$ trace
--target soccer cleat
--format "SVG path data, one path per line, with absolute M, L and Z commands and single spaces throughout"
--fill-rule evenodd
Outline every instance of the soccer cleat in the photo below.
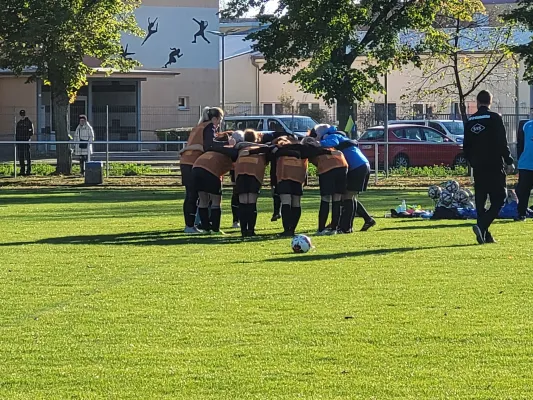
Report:
M 232 227 L 232 228 L 236 229 L 240 228 L 240 226 L 239 222 L 233 222 Z
M 485 243 L 485 239 L 482 231 L 477 224 L 472 227 L 473 232 L 475 233 L 478 244 L 480 244 L 480 245 Z
M 329 234 L 329 231 L 326 229 L 322 230 L 317 230 L 316 235 L 319 236 L 324 236 Z
M 294 231 L 288 230 L 285 231 L 280 234 L 280 236 L 285 237 L 293 237 L 294 235 Z
M 369 231 L 368 230 L 376 225 L 376 221 L 373 219 L 372 219 L 369 221 L 364 223 L 364 224 L 360 231 L 363 232 Z
M 256 237 L 257 235 L 254 230 L 249 230 L 247 233 L 247 237 Z
M 492 234 L 488 231 L 485 234 L 485 243 L 497 243 L 497 241 L 493 238 Z
M 275 222 L 281 218 L 282 217 L 278 214 L 273 214 L 271 218 L 271 222 Z
M 335 235 L 339 232 L 337 230 L 333 229 L 327 229 L 327 231 L 326 235 Z
M 514 220 L 516 222 L 525 222 L 527 220 L 526 216 L 517 216 L 519 217 L 515 217 Z
M 184 233 L 191 234 L 199 234 L 204 233 L 203 231 L 199 229 L 195 226 L 191 227 L 187 227 L 184 229 Z

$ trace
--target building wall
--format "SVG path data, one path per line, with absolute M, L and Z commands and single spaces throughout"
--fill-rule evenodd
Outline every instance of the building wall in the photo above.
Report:
M 27 77 L 12 77 L 6 76 L 0 78 L 0 139 L 8 140 L 12 140 L 12 136 L 14 132 L 14 121 L 18 116 L 20 109 L 25 109 L 28 117 L 35 123 L 36 119 L 36 84 L 32 83 L 26 84 Z

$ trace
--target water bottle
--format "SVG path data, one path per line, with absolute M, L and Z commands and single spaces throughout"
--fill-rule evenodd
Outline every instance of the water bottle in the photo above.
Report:
M 401 206 L 400 208 L 401 212 L 406 212 L 407 208 L 407 206 L 405 200 L 402 200 Z

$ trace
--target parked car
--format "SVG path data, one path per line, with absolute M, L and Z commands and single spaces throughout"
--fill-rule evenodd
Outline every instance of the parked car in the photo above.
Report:
M 408 124 L 389 125 L 388 131 L 389 151 L 389 166 L 393 167 L 428 166 L 438 165 L 455 166 L 466 166 L 467 162 L 464 155 L 462 144 L 457 143 L 442 133 L 430 127 Z M 368 129 L 359 140 L 359 147 L 373 166 L 375 162 L 375 146 L 371 144 L 365 144 L 365 142 L 384 142 L 384 126 L 377 126 Z M 379 164 L 383 166 L 385 146 L 379 145 L 378 150 Z
M 462 143 L 464 139 L 464 125 L 462 120 L 394 120 L 389 122 L 390 125 L 403 124 L 407 124 L 428 126 L 444 134 L 448 137 L 459 143 Z
M 282 131 L 300 136 L 306 136 L 309 130 L 310 130 L 318 123 L 308 116 L 276 115 L 271 115 L 269 116 L 229 116 L 224 118 L 224 130 L 240 130 L 253 129 L 259 132 L 277 132 Z

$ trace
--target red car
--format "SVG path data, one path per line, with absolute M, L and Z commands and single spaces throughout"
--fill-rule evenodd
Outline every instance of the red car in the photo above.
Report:
M 442 133 L 430 127 L 415 125 L 399 124 L 388 126 L 389 144 L 389 166 L 393 167 L 428 166 L 438 165 L 455 166 L 466 166 L 467 162 L 464 155 L 462 145 L 455 142 Z M 373 167 L 375 162 L 375 146 L 371 144 L 365 144 L 365 142 L 384 142 L 384 126 L 377 126 L 368 129 L 359 140 L 359 147 Z M 378 145 L 379 165 L 384 164 L 385 145 Z

